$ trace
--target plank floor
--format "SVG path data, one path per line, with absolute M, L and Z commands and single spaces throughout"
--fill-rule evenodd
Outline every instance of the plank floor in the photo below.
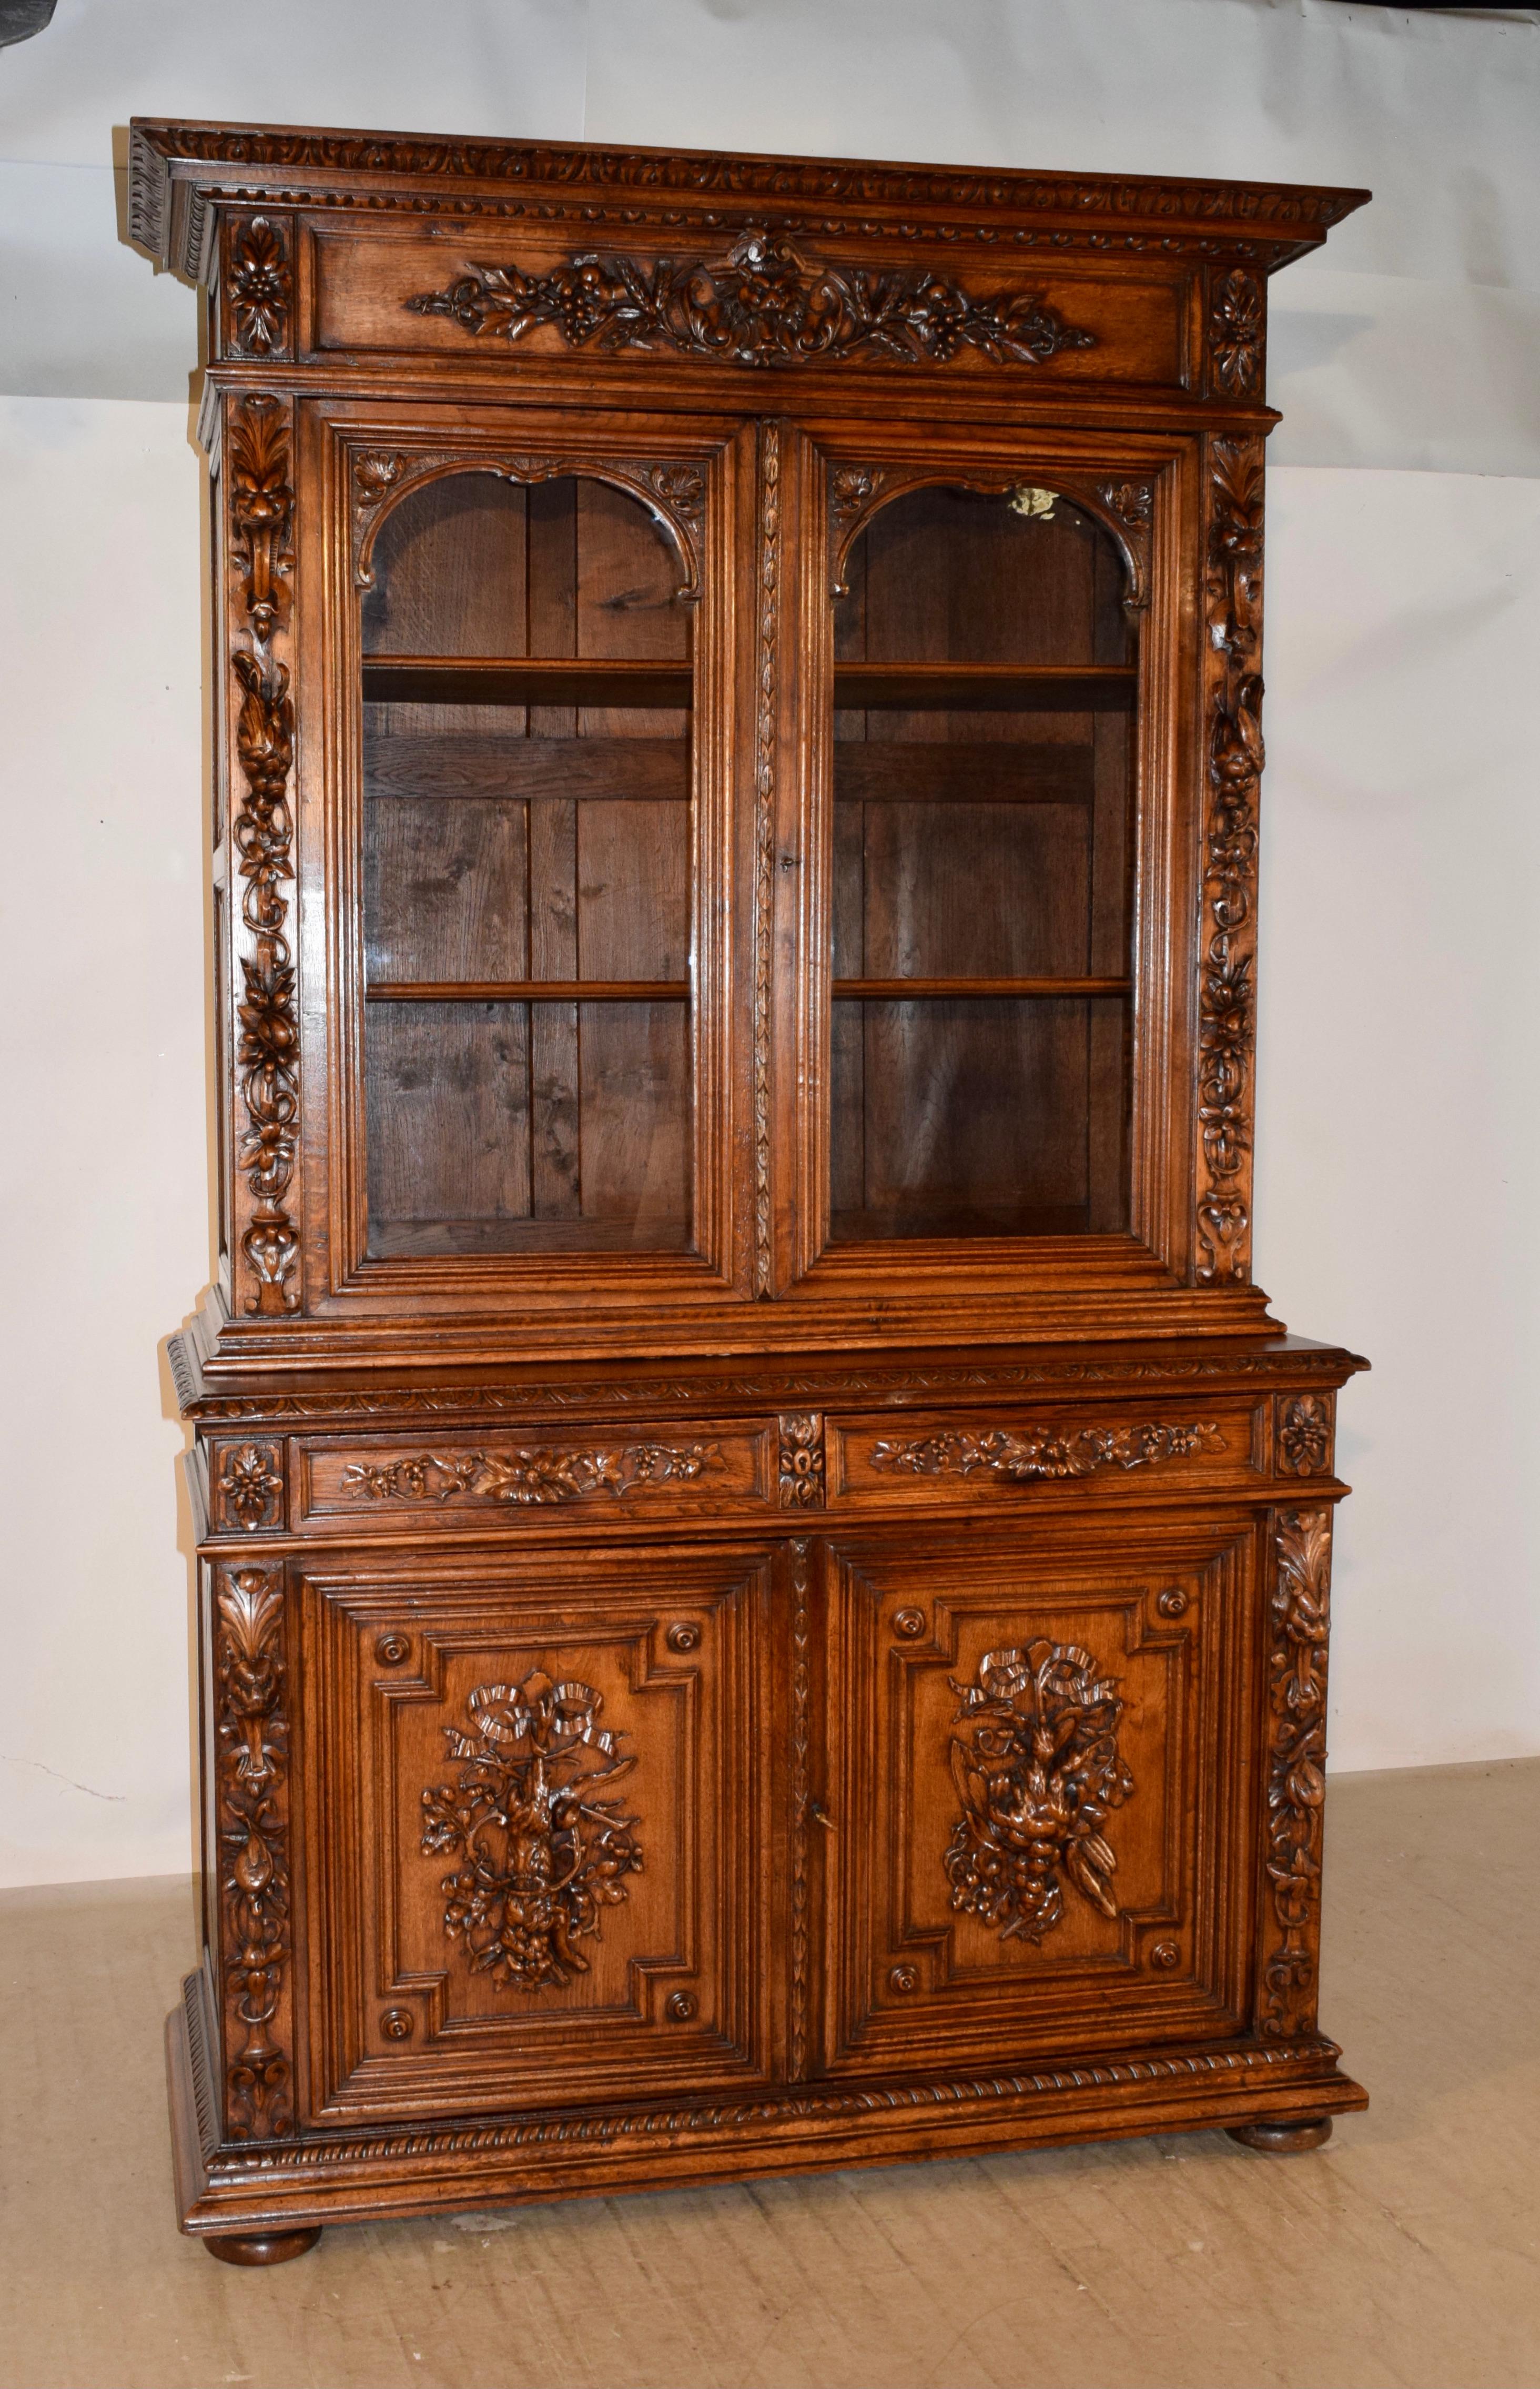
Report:
M 1540 1761 L 1334 1779 L 1330 1800 L 1324 2019 L 1375 2102 L 1311 2158 L 1264 2160 L 1215 2134 L 330 2230 L 312 2255 L 265 2273 L 222 2268 L 173 2230 L 160 2057 L 160 2024 L 194 1948 L 191 1891 L 176 1879 L 0 1894 L 0 2384 L 16 2389 L 1536 2389 L 1540 2374 Z

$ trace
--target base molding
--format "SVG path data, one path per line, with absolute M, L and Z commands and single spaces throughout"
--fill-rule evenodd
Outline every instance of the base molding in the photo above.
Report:
M 1337 2068 L 1337 2047 L 1323 2038 L 1279 2046 L 1242 2042 L 1017 2075 L 846 2089 L 807 2085 L 758 2099 L 390 2127 L 255 2143 L 212 2143 L 198 2133 L 198 2119 L 218 2113 L 209 2065 L 206 1978 L 193 1974 L 166 2025 L 178 2217 L 185 2232 L 261 2238 L 340 2222 L 767 2176 L 1207 2128 L 1226 2128 L 1261 2147 L 1252 2132 L 1317 2132 L 1322 2119 L 1368 2106 L 1368 2093 Z

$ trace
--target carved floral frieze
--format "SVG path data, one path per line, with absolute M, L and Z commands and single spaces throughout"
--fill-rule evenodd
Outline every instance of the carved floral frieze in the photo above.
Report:
M 633 1831 L 639 1820 L 605 1794 L 638 1763 L 620 1750 L 623 1734 L 599 1728 L 602 1695 L 577 1679 L 556 1682 L 537 1669 L 517 1683 L 477 1684 L 465 1705 L 472 1732 L 444 1728 L 450 1757 L 463 1763 L 455 1782 L 429 1787 L 422 1795 L 424 1856 L 451 1856 L 461 1862 L 443 1881 L 445 1935 L 468 1951 L 472 1973 L 486 1973 L 500 1988 L 528 1992 L 565 1986 L 590 1966 L 577 1943 L 600 1936 L 602 1910 L 628 1898 L 627 1877 L 643 1870 L 643 1854 Z
M 1017 1481 L 1081 1478 L 1108 1468 L 1129 1469 L 1224 1448 L 1218 1429 L 1211 1421 L 1181 1425 L 1151 1423 L 1123 1427 L 1047 1426 L 1015 1434 L 1003 1429 L 951 1430 L 907 1440 L 881 1441 L 873 1446 L 869 1461 L 873 1469 L 929 1476 L 992 1475 Z
M 605 1495 L 618 1499 L 637 1488 L 694 1481 L 724 1464 L 719 1443 L 678 1445 L 641 1442 L 617 1446 L 532 1446 L 507 1451 L 424 1452 L 377 1463 L 351 1463 L 343 1473 L 342 1490 L 351 1498 L 375 1501 L 446 1502 L 465 1497 L 524 1506 L 567 1502 Z
M 959 1700 L 949 1746 L 951 1772 L 961 1807 L 944 1857 L 954 1910 L 975 1915 L 1006 1940 L 1021 1937 L 1036 1946 L 1063 1917 L 1066 1883 L 1109 1920 L 1119 1913 L 1113 1885 L 1117 1859 L 1102 1830 L 1109 1812 L 1134 1794 L 1134 1781 L 1119 1754 L 1116 1736 L 1124 1707 L 1114 1679 L 1098 1677 L 1096 1661 L 1083 1649 L 1046 1642 L 986 1653 L 972 1683 L 949 1679 Z
M 515 265 L 473 265 L 445 290 L 417 294 L 405 302 L 414 312 L 448 317 L 476 336 L 489 333 L 515 343 L 543 326 L 556 326 L 570 345 L 610 351 L 657 348 L 721 358 L 751 368 L 851 360 L 946 364 L 971 348 L 992 363 L 1041 364 L 1065 351 L 1096 346 L 1092 333 L 1071 325 L 1037 292 L 973 296 L 951 276 L 925 268 L 872 272 L 806 263 L 784 233 L 750 228 L 719 259 L 660 260 L 650 265 L 626 255 L 588 250 L 544 273 L 524 274 Z

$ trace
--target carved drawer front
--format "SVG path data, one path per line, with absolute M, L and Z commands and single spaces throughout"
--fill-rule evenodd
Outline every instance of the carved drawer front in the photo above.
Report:
M 297 1525 L 303 1531 L 387 1532 L 517 1527 L 549 1529 L 555 1513 L 580 1514 L 586 1524 L 625 1525 L 644 1512 L 650 1522 L 744 1511 L 751 1516 L 776 1502 L 778 1440 L 774 1425 L 692 1422 L 654 1427 L 629 1422 L 617 1428 L 458 1432 L 364 1442 L 307 1438 L 299 1445 Z
M 1254 1406 L 1199 1396 L 1091 1411 L 1044 1409 L 1021 1413 L 969 1412 L 959 1407 L 930 1417 L 910 1413 L 827 1420 L 825 1476 L 830 1506 L 889 1509 L 904 1502 L 935 1508 L 938 1502 L 1020 1504 L 1024 1497 L 1061 1488 L 1075 1496 L 1126 1490 L 1149 1498 L 1168 1488 L 1231 1484 L 1254 1473 L 1258 1432 Z
M 447 1575 L 312 1575 L 304 1582 L 309 1766 L 312 2112 L 318 2119 L 569 2103 L 581 2098 L 747 2085 L 764 2078 L 766 1951 L 764 1915 L 769 1558 L 742 1550 L 645 1558 L 612 1552 L 590 1565 L 555 1556 Z
M 832 1547 L 828 1831 L 818 1837 L 828 1872 L 830 1935 L 825 2004 L 826 2072 L 992 2063 L 1236 2033 L 1246 2011 L 1253 1879 L 1248 1763 L 1254 1745 L 1254 1527 L 1234 1517 L 1203 1525 L 1120 1527 L 1101 1543 L 912 1535 L 903 1544 Z

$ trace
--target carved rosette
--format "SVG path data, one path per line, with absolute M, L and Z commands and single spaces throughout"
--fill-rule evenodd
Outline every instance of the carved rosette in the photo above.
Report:
M 877 1470 L 927 1476 L 992 1475 L 1017 1481 L 1082 1478 L 1108 1468 L 1131 1469 L 1222 1448 L 1222 1438 L 1214 1422 L 1176 1426 L 1152 1423 L 1125 1427 L 1048 1426 L 1013 1434 L 1002 1429 L 948 1431 L 906 1441 L 881 1441 L 872 1448 L 869 1464 Z
M 288 1966 L 290 1950 L 289 1751 L 282 1570 L 275 1567 L 220 1571 L 214 1635 L 216 1820 L 220 1855 L 226 2132 L 234 2140 L 283 2138 L 293 2130 Z
M 282 1526 L 285 1484 L 282 1445 L 269 1441 L 221 1441 L 212 1446 L 210 1456 L 213 1522 L 217 1531 L 235 1527 L 248 1533 Z
M 226 225 L 223 278 L 226 353 L 234 357 L 272 360 L 291 354 L 292 267 L 292 229 L 289 218 L 257 215 L 234 218 Z
M 1276 1577 L 1270 1603 L 1269 1721 L 1265 1857 L 1266 1895 L 1258 1999 L 1258 2032 L 1268 2039 L 1294 2039 L 1316 2028 L 1326 1749 L 1327 1660 L 1330 1619 L 1330 1512 L 1324 1510 L 1277 1513 L 1275 1518 Z
M 1262 284 L 1254 275 L 1237 269 L 1215 277 L 1212 285 L 1207 334 L 1212 389 L 1215 394 L 1239 398 L 1260 397 L 1263 389 L 1266 306 Z
M 1094 335 L 1070 325 L 1036 292 L 973 296 L 948 275 L 923 267 L 879 272 L 813 265 L 804 261 L 784 233 L 750 227 L 720 259 L 660 260 L 650 265 L 627 255 L 585 251 L 547 272 L 526 275 L 515 265 L 468 265 L 465 274 L 443 291 L 421 293 L 404 302 L 415 313 L 448 317 L 476 337 L 488 333 L 514 343 L 547 325 L 557 328 L 570 346 L 612 351 L 662 348 L 756 367 L 875 361 L 945 364 L 971 348 L 994 364 L 1042 364 L 1065 351 L 1096 346 Z
M 782 1414 L 778 1422 L 778 1486 L 780 1505 L 784 1508 L 822 1508 L 825 1490 L 825 1461 L 822 1416 L 818 1413 Z
M 462 1863 L 442 1880 L 445 1935 L 468 1951 L 472 1973 L 487 1973 L 499 1987 L 526 1992 L 564 1987 L 590 1965 L 575 1944 L 600 1935 L 602 1909 L 627 1900 L 627 1877 L 643 1870 L 643 1854 L 632 1831 L 639 1820 L 604 1794 L 637 1763 L 618 1749 L 624 1735 L 599 1728 L 602 1695 L 590 1685 L 533 1671 L 518 1683 L 478 1684 L 466 1702 L 472 1732 L 444 1728 L 450 1757 L 464 1763 L 455 1782 L 424 1789 L 422 1846 L 424 1856 L 452 1856 Z
M 1276 1450 L 1278 1466 L 1287 1474 L 1307 1477 L 1326 1472 L 1330 1465 L 1331 1450 L 1331 1398 L 1302 1395 L 1280 1399 L 1276 1405 Z
M 247 1274 L 246 1310 L 274 1317 L 299 1309 L 299 1233 L 287 1205 L 296 1159 L 299 1110 L 299 1028 L 286 888 L 293 877 L 293 819 L 287 788 L 293 761 L 294 713 L 287 666 L 274 658 L 274 641 L 286 624 L 293 511 L 288 408 L 276 397 L 259 394 L 234 404 L 228 419 L 225 463 L 230 551 L 238 573 L 246 627 L 230 658 L 240 693 L 234 742 L 246 789 L 232 824 L 236 869 L 245 885 L 241 916 L 250 942 L 239 958 L 243 987 L 237 1008 L 236 1068 L 247 1123 L 237 1156 L 251 1204 L 239 1245 Z
M 375 1501 L 446 1502 L 462 1497 L 528 1506 L 573 1501 L 605 1494 L 617 1499 L 639 1488 L 692 1482 L 722 1464 L 719 1444 L 672 1445 L 635 1443 L 617 1447 L 563 1448 L 535 1445 L 507 1452 L 423 1452 L 379 1464 L 353 1463 L 343 1472 L 342 1490 L 352 1498 Z
M 1136 1787 L 1116 1746 L 1123 1707 L 1115 1680 L 1099 1678 L 1090 1654 L 1044 1640 L 1026 1648 L 993 1650 L 983 1655 L 974 1683 L 949 1680 L 959 1700 L 950 1744 L 950 1768 L 961 1808 L 944 1858 L 953 1908 L 997 1928 L 1001 1940 L 1025 1939 L 1036 1946 L 1063 1917 L 1066 1882 L 1109 1920 L 1119 1913 L 1112 1884 L 1117 1859 L 1101 1830 L 1109 1810 L 1122 1806 Z
M 1209 441 L 1205 575 L 1205 788 L 1198 1012 L 1195 1277 L 1198 1284 L 1245 1283 L 1249 1275 L 1258 798 L 1263 762 L 1260 663 L 1263 540 L 1263 462 L 1261 440 L 1215 438 Z

